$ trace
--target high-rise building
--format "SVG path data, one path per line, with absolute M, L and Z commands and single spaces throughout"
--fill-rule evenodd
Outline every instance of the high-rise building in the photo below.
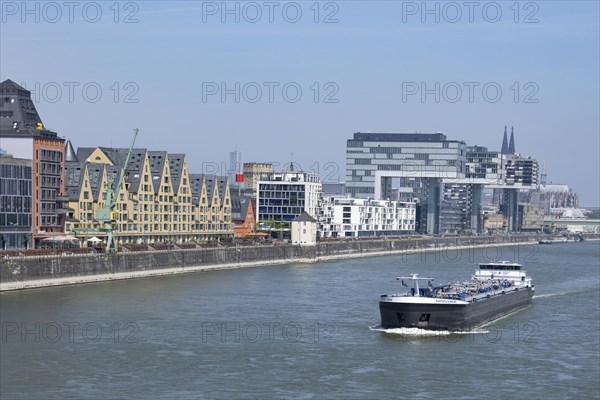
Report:
M 243 182 L 237 182 L 237 176 L 242 174 L 243 172 L 242 153 L 236 149 L 229 153 L 229 162 L 228 171 L 227 176 L 228 174 L 230 184 L 237 186 Z
M 32 247 L 39 247 L 42 240 L 63 234 L 64 218 L 67 210 L 64 205 L 67 199 L 64 195 L 63 171 L 64 167 L 64 139 L 58 137 L 57 133 L 45 128 L 33 102 L 29 91 L 10 80 L 5 80 L 0 85 L 0 148 L 14 157 L 31 161 L 31 225 Z

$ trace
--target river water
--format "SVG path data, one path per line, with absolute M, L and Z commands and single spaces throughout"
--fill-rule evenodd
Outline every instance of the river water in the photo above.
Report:
M 156 399 L 219 398 L 369 399 L 373 398 L 538 399 L 598 399 L 600 395 L 600 242 L 575 243 L 495 248 L 343 260 L 306 264 L 253 268 L 5 293 L 0 295 L 0 318 L 2 326 L 0 361 L 0 399 L 60 399 L 121 398 Z M 537 289 L 532 306 L 470 333 L 445 335 L 413 330 L 379 331 L 378 295 L 402 290 L 394 277 L 415 272 L 435 277 L 437 283 L 462 280 L 474 273 L 475 263 L 499 259 L 520 261 L 533 278 Z

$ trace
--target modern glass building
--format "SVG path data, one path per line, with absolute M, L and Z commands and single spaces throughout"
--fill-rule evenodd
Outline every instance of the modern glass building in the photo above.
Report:
M 0 157 L 0 250 L 9 250 L 28 249 L 32 247 L 32 160 L 11 158 L 5 155 Z
M 355 198 L 389 199 L 417 203 L 416 231 L 423 233 L 434 234 L 450 232 L 477 231 L 482 228 L 480 210 L 482 188 L 486 186 L 498 189 L 501 207 L 507 219 L 510 230 L 517 230 L 517 193 L 519 189 L 534 189 L 537 184 L 537 161 L 515 153 L 514 132 L 511 132 L 510 144 L 505 130 L 502 151 L 489 151 L 486 147 L 476 146 L 467 147 L 464 141 L 447 139 L 442 133 L 425 134 L 389 133 L 357 133 L 347 141 L 346 156 L 346 193 Z
M 418 203 L 416 231 L 430 233 L 438 233 L 443 190 L 442 179 L 459 179 L 465 177 L 465 172 L 467 145 L 463 141 L 449 140 L 441 133 L 424 134 L 420 133 L 358 133 L 347 141 L 346 158 L 346 193 L 355 198 L 387 199 Z M 397 198 L 392 198 L 393 185 L 399 187 Z
M 300 215 L 305 211 L 314 218 L 318 218 L 320 213 L 320 202 L 322 187 L 317 175 L 311 173 L 288 171 L 289 172 L 269 173 L 263 175 L 260 181 L 257 182 L 257 221 L 263 222 L 271 220 L 278 221 L 290 222 Z

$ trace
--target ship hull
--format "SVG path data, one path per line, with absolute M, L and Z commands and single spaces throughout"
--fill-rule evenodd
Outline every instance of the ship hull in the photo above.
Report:
M 514 311 L 528 306 L 531 302 L 534 291 L 530 286 L 519 290 L 464 304 L 447 302 L 436 304 L 409 303 L 390 301 L 380 301 L 381 324 L 384 329 L 397 328 L 418 328 L 432 330 L 462 331 L 469 330 Z

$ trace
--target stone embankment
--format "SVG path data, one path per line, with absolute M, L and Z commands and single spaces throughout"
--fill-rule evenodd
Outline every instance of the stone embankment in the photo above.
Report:
M 375 239 L 369 240 L 344 240 L 320 242 L 315 246 L 281 245 L 233 246 L 197 249 L 119 253 L 106 256 L 102 254 L 22 257 L 7 257 L 0 261 L 0 291 L 135 278 L 267 265 L 279 265 L 293 263 L 306 263 L 357 257 L 438 252 L 433 257 L 457 263 L 459 256 L 465 264 L 474 262 L 472 257 L 463 257 L 471 249 L 495 246 L 518 246 L 517 251 L 511 252 L 512 256 L 502 258 L 526 263 L 527 258 L 536 255 L 538 241 L 547 236 L 529 235 L 506 236 L 495 236 Z M 488 251 L 490 262 L 499 253 Z M 599 239 L 600 235 L 587 235 L 586 239 Z

